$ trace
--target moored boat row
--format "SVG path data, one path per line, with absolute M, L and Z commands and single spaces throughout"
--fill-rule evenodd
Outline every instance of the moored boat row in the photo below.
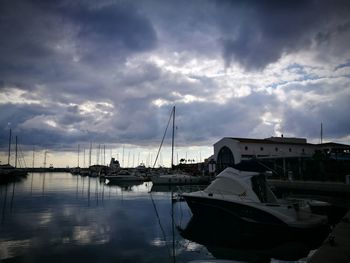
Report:
M 112 158 L 109 166 L 99 166 L 95 165 L 88 168 L 79 168 L 81 167 L 72 168 L 71 171 L 72 175 L 77 175 L 94 177 L 98 177 L 105 180 L 105 182 L 109 184 L 113 183 L 126 182 L 137 182 L 152 181 L 153 185 L 185 185 L 208 184 L 210 180 L 210 178 L 206 176 L 197 176 L 184 173 L 180 171 L 173 171 L 169 169 L 159 168 L 146 168 L 144 164 L 141 164 L 135 168 L 121 168 L 118 161 Z

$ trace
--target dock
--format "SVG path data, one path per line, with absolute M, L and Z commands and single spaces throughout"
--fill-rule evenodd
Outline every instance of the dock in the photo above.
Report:
M 313 181 L 289 180 L 284 180 L 268 179 L 268 183 L 272 186 L 278 191 L 289 192 L 287 191 L 299 193 L 316 194 L 331 196 L 336 196 L 349 199 L 350 197 L 350 184 L 347 184 L 339 182 L 335 182 Z
M 310 258 L 307 262 L 310 263 L 349 263 L 350 261 L 350 210 L 336 226 L 326 239 L 321 246 Z

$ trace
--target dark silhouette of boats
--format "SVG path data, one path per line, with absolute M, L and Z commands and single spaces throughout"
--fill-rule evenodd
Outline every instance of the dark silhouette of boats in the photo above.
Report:
M 6 165 L 0 165 L 0 183 L 6 183 L 12 181 L 17 181 L 27 176 L 27 171 L 24 169 L 16 168 L 8 164 L 4 164 Z

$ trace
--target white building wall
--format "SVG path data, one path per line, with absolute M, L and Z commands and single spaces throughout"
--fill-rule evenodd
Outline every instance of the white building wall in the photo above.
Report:
M 302 157 L 311 156 L 314 154 L 316 147 L 311 145 L 280 144 L 278 143 L 274 144 L 268 143 L 264 144 L 264 143 L 239 142 L 240 151 L 243 156 L 242 158 L 247 155 L 249 156 L 264 157 Z
M 314 154 L 317 147 L 316 145 L 306 144 L 294 144 L 280 143 L 278 142 L 274 143 L 252 142 L 244 142 L 227 137 L 225 137 L 214 144 L 214 160 L 217 161 L 218 154 L 221 148 L 225 146 L 229 148 L 233 154 L 235 162 L 235 164 L 239 163 L 243 159 L 249 159 L 253 157 L 261 158 L 266 157 L 310 157 Z
M 225 146 L 229 148 L 231 151 L 234 157 L 235 164 L 240 163 L 241 161 L 241 150 L 239 146 L 239 141 L 235 140 L 231 138 L 225 137 L 214 144 L 214 160 L 217 161 L 217 157 L 219 152 L 221 148 Z

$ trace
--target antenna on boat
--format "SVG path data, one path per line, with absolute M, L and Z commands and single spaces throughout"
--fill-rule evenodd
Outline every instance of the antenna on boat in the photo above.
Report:
M 322 145 L 323 142 L 323 125 L 321 121 L 321 126 L 320 130 L 321 128 L 320 133 L 320 141 Z

